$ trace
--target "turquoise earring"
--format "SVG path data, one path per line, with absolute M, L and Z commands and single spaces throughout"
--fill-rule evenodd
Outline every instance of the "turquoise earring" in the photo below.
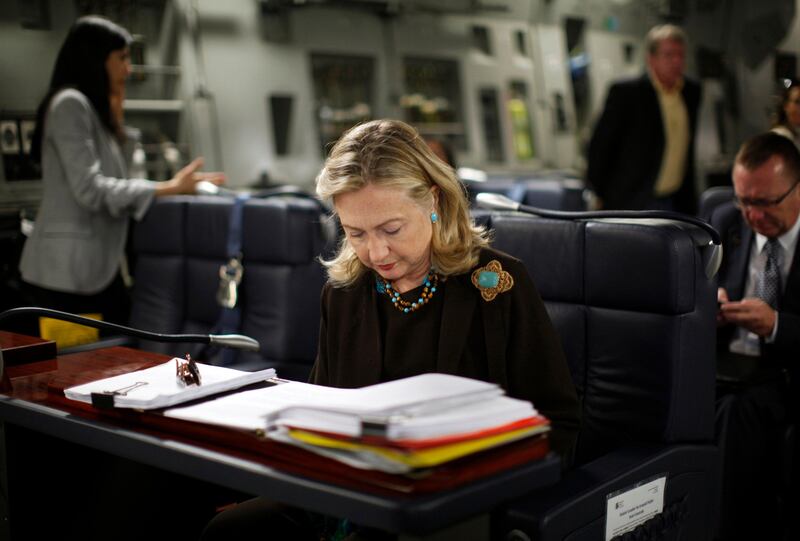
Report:
M 435 211 L 431 213 L 431 222 L 435 224 L 436 223 L 438 222 L 438 215 Z

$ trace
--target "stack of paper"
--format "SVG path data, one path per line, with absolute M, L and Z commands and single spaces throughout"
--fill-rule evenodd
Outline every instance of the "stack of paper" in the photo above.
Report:
M 165 411 L 165 416 L 256 431 L 276 440 L 312 451 L 356 467 L 394 473 L 405 473 L 434 466 L 517 440 L 541 434 L 549 429 L 549 423 L 529 402 L 508 398 L 498 385 L 456 376 L 431 373 L 357 389 L 342 389 L 277 379 L 273 368 L 253 373 L 209 365 L 199 365 L 203 384 L 186 386 L 176 378 L 176 358 L 158 366 L 69 388 L 64 391 L 68 398 L 97 405 L 141 409 L 163 408 L 235 390 L 253 383 L 265 382 L 266 386 L 233 393 Z
M 406 473 L 416 469 L 432 467 L 467 455 L 545 432 L 549 429 L 549 422 L 537 413 L 531 403 L 506 397 L 501 388 L 493 384 L 445 374 L 426 374 L 358 389 L 340 389 L 295 382 L 286 382 L 269 387 L 230 395 L 190 406 L 168 410 L 165 415 L 182 419 L 262 431 L 270 438 L 301 447 L 356 467 L 395 473 Z
M 112 377 L 65 389 L 66 398 L 88 403 L 97 403 L 98 399 L 102 399 L 110 406 L 121 408 L 151 409 L 162 408 L 236 389 L 275 377 L 275 369 L 268 369 L 256 372 L 245 372 L 228 368 L 197 363 L 201 374 L 202 384 L 186 386 L 177 380 L 176 373 L 176 358 L 166 363 L 142 370 Z

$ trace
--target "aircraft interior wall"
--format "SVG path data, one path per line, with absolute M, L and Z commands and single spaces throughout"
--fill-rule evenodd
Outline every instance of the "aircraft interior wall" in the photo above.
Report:
M 149 144 L 172 140 L 184 157 L 204 154 L 208 168 L 224 168 L 234 188 L 265 180 L 310 187 L 324 157 L 325 145 L 349 123 L 385 116 L 413 117 L 419 96 L 407 79 L 407 71 L 435 68 L 458 82 L 443 107 L 417 126 L 427 135 L 444 137 L 454 144 L 459 164 L 503 174 L 557 168 L 583 174 L 585 147 L 612 79 L 641 73 L 644 61 L 643 36 L 652 24 L 672 19 L 685 26 L 690 37 L 689 75 L 700 78 L 705 90 L 697 154 L 702 186 L 705 174 L 723 177 L 740 140 L 769 126 L 779 74 L 800 55 L 800 23 L 795 15 L 800 0 L 710 2 L 510 1 L 497 3 L 500 9 L 464 11 L 468 3 L 400 2 L 395 10 L 380 10 L 381 2 L 350 3 L 347 8 L 334 3 L 279 9 L 272 2 L 191 0 L 165 0 L 125 10 L 108 1 L 91 4 L 121 15 L 144 40 L 142 60 L 151 70 L 160 65 L 175 65 L 174 84 L 154 84 L 170 75 L 146 73 L 141 83 L 128 83 L 131 100 L 158 99 L 160 111 L 141 101 L 128 107 L 127 120 L 141 126 Z M 79 10 L 74 3 L 51 1 L 35 3 L 46 6 L 46 28 L 25 28 L 18 2 L 0 0 L 1 76 L 16 83 L 0 87 L 0 111 L 30 118 L 45 89 L 59 43 Z M 0 167 L 0 200 L 36 200 L 38 185 L 33 179 L 10 180 Z M 360 83 L 339 88 L 323 82 L 359 72 Z M 166 177 L 170 169 L 162 165 L 147 172 Z

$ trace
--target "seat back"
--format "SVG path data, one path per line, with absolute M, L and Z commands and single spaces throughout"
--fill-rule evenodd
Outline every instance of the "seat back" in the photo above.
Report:
M 238 292 L 241 321 L 239 332 L 259 340 L 262 349 L 257 353 L 237 352 L 236 367 L 252 369 L 275 366 L 283 377 L 305 379 L 316 354 L 319 317 L 319 297 L 324 280 L 324 272 L 316 258 L 326 247 L 324 224 L 325 215 L 316 203 L 306 198 L 290 196 L 265 199 L 248 199 L 243 206 L 241 240 L 243 276 Z M 133 249 L 136 261 L 131 325 L 154 331 L 172 333 L 210 333 L 220 317 L 221 308 L 216 299 L 220 278 L 220 266 L 226 262 L 230 215 L 234 204 L 232 199 L 220 197 L 172 197 L 157 200 L 144 220 L 136 226 L 133 235 Z M 200 354 L 201 346 L 146 343 L 143 348 L 174 355 Z
M 587 210 L 587 205 L 584 197 L 585 187 L 581 181 L 573 179 L 521 179 L 517 184 L 522 196 L 518 201 L 522 204 L 545 209 L 578 212 Z
M 718 186 L 709 188 L 701 193 L 698 204 L 698 211 L 697 216 L 700 218 L 710 222 L 711 216 L 716 208 L 721 205 L 732 200 L 734 195 L 734 191 L 732 186 Z
M 516 179 L 512 177 L 487 177 L 486 179 L 480 180 L 463 180 L 470 202 L 473 204 L 478 193 L 494 193 L 503 195 L 509 197 L 513 196 L 512 192 L 516 184 Z
M 471 201 L 473 202 L 478 193 L 493 193 L 503 195 L 517 202 L 527 205 L 544 209 L 564 211 L 583 211 L 587 209 L 587 204 L 584 196 L 585 188 L 582 181 L 572 178 L 566 178 L 550 176 L 526 176 L 522 177 L 490 176 L 484 181 L 464 181 Z
M 581 464 L 629 442 L 710 442 L 713 438 L 716 280 L 705 275 L 709 233 L 687 223 L 668 220 L 552 220 L 514 212 L 494 212 L 487 219 L 494 236 L 493 246 L 522 260 L 536 283 L 561 340 L 582 405 L 583 422 L 577 450 L 577 461 Z

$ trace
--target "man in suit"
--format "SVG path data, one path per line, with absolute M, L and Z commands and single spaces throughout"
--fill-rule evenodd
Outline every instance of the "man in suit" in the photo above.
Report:
M 800 153 L 789 139 L 774 133 L 765 133 L 745 142 L 737 155 L 733 169 L 734 201 L 720 206 L 712 213 L 711 222 L 723 237 L 723 261 L 719 276 L 718 353 L 718 437 L 723 453 L 723 471 L 722 538 L 770 538 L 777 533 L 779 502 L 775 498 L 781 494 L 781 453 L 785 448 L 783 441 L 784 428 L 797 409 L 791 403 L 800 372 L 797 361 L 800 348 L 800 252 L 796 249 L 800 224 Z
M 694 143 L 701 89 L 697 83 L 684 78 L 686 37 L 681 29 L 673 25 L 662 25 L 652 28 L 647 36 L 647 72 L 640 77 L 616 82 L 610 87 L 603 112 L 595 127 L 588 150 L 587 182 L 597 192 L 605 209 L 645 209 L 674 210 L 694 214 L 696 196 L 694 180 Z

